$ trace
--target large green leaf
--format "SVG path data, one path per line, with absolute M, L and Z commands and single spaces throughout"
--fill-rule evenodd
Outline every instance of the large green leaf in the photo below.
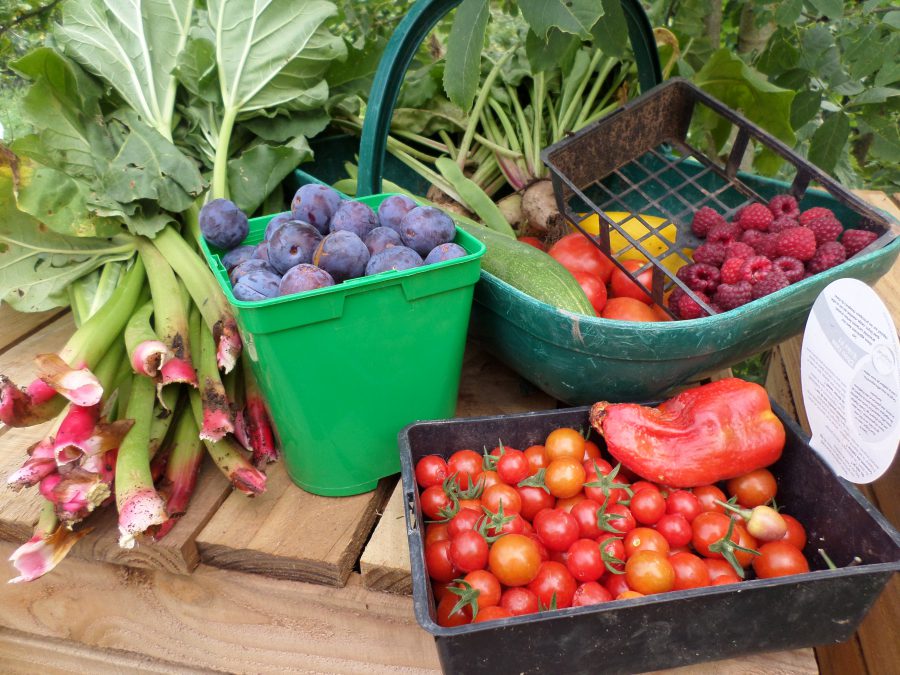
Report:
M 627 23 L 621 0 L 602 0 L 603 14 L 597 21 L 592 30 L 594 46 L 602 50 L 604 54 L 621 58 L 626 56 L 629 36 Z
M 321 78 L 334 60 L 345 58 L 346 50 L 343 40 L 330 34 L 322 24 L 337 11 L 332 3 L 321 0 L 298 2 L 294 0 L 246 0 L 240 1 L 208 0 L 208 19 L 215 38 L 221 96 L 225 108 L 223 116 L 277 106 L 287 106 L 309 109 L 322 104 L 327 97 L 327 86 Z
M 230 160 L 228 164 L 229 186 L 230 197 L 241 210 L 247 213 L 253 213 L 273 190 L 278 189 L 285 177 L 301 163 L 311 158 L 312 154 L 304 136 L 299 136 L 288 143 L 279 145 L 259 144 L 243 153 L 240 157 Z
M 593 26 L 603 14 L 603 5 L 596 0 L 520 0 L 518 4 L 524 18 L 531 28 L 541 39 L 546 40 L 548 32 L 554 27 L 564 32 L 576 35 L 585 40 L 590 39 Z
M 565 61 L 571 61 L 571 58 L 580 45 L 580 40 L 571 34 L 563 32 L 553 27 L 547 34 L 546 40 L 542 39 L 532 29 L 527 32 L 525 43 L 525 51 L 533 73 L 552 71 L 558 68 Z
M 767 81 L 765 77 L 745 63 L 728 49 L 720 49 L 714 53 L 704 67 L 694 75 L 694 83 L 730 107 L 740 111 L 745 116 L 788 145 L 793 145 L 795 138 L 790 120 L 791 108 L 795 92 L 774 85 Z
M 67 289 L 73 282 L 110 260 L 125 260 L 133 255 L 133 248 L 126 239 L 118 238 L 114 240 L 82 237 L 69 237 L 53 232 L 35 218 L 15 208 L 12 165 L 7 162 L 0 165 L 0 301 L 5 301 L 17 310 L 30 312 L 43 311 L 68 304 Z
M 827 116 L 822 124 L 811 137 L 808 159 L 824 171 L 831 172 L 844 152 L 850 133 L 850 119 L 842 112 L 837 112 Z
M 176 77 L 193 95 L 207 102 L 219 103 L 219 88 L 215 55 L 215 47 L 212 41 L 204 37 L 192 37 L 188 41 L 184 50 L 178 55 L 176 70 Z
M 469 110 L 473 103 L 480 79 L 481 71 L 481 54 L 484 44 L 485 33 L 489 16 L 489 0 L 464 0 L 456 10 L 447 44 L 446 62 L 443 82 L 445 90 L 450 100 L 464 110 Z
M 312 137 L 322 132 L 327 126 L 331 117 L 323 110 L 313 110 L 311 111 L 288 113 L 270 118 L 261 116 L 243 122 L 243 126 L 264 140 L 274 142 L 285 142 L 299 136 Z
M 173 144 L 143 122 L 133 110 L 120 110 L 114 118 L 127 127 L 128 133 L 118 153 L 103 176 L 103 185 L 108 195 L 122 204 L 140 200 L 154 200 L 163 209 L 174 212 L 186 210 L 205 188 L 206 184 L 194 163 L 179 151 Z
M 105 79 L 131 107 L 144 116 L 148 123 L 166 137 L 170 137 L 176 90 L 175 69 L 179 53 L 184 49 L 190 28 L 194 4 L 193 0 L 83 0 L 63 4 L 63 23 L 56 28 L 55 37 L 66 53 L 76 59 L 89 70 Z
M 824 16 L 831 20 L 839 19 L 843 14 L 843 0 L 810 0 L 811 4 Z

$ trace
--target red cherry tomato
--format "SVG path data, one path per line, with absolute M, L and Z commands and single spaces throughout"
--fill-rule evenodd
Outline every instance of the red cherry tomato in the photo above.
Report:
M 800 550 L 788 542 L 783 540 L 764 543 L 759 550 L 760 555 L 755 557 L 752 561 L 753 568 L 758 578 L 770 578 L 810 572 L 808 562 Z
M 566 561 L 567 568 L 575 579 L 580 582 L 597 581 L 605 573 L 605 567 L 600 546 L 595 539 L 579 539 L 574 542 L 567 551 L 568 555 Z
M 697 497 L 692 493 L 686 490 L 674 490 L 667 495 L 666 502 L 666 514 L 680 514 L 690 523 L 701 511 L 701 506 Z
M 781 515 L 787 526 L 787 531 L 783 539 L 802 551 L 806 544 L 807 538 L 806 530 L 800 522 L 795 518 L 789 515 L 782 513 Z
M 499 604 L 502 590 L 499 580 L 490 572 L 486 570 L 481 569 L 470 572 L 462 579 L 469 584 L 472 588 L 478 591 L 478 599 L 479 613 L 485 608 Z
M 665 537 L 671 548 L 675 548 L 687 546 L 692 541 L 692 527 L 682 514 L 666 514 L 661 517 L 654 527 L 657 531 Z
M 609 591 L 613 598 L 617 599 L 620 594 L 631 590 L 628 584 L 624 573 L 622 574 L 609 574 L 603 577 L 602 583 Z
M 510 611 L 512 615 L 517 616 L 534 613 L 537 613 L 539 609 L 537 596 L 527 588 L 523 587 L 510 587 L 503 591 L 501 596 L 500 605 Z
M 542 563 L 536 577 L 528 584 L 528 588 L 537 596 L 541 607 L 548 608 L 554 606 L 559 609 L 571 606 L 577 585 L 576 581 L 565 565 L 554 561 L 547 561 Z
M 606 509 L 606 516 L 609 516 L 608 524 L 617 531 L 611 534 L 617 534 L 624 535 L 636 528 L 636 522 L 629 508 L 621 504 L 616 503 Z
M 527 244 L 532 246 L 542 251 L 547 251 L 542 241 L 536 237 L 530 236 L 521 236 L 517 238 L 519 242 Z
M 440 485 L 448 474 L 448 466 L 446 460 L 438 455 L 427 455 L 418 461 L 415 470 L 415 474 L 417 482 L 422 489 L 426 488 L 433 485 Z
M 635 494 L 642 490 L 646 489 L 650 489 L 655 491 L 660 492 L 659 486 L 654 483 L 646 481 L 641 480 L 633 483 L 630 486 L 633 493 Z
M 499 619 L 513 617 L 512 613 L 508 610 L 499 606 L 490 606 L 483 609 L 479 608 L 479 611 L 473 623 L 481 623 Z
M 730 563 L 721 558 L 700 558 L 706 567 L 712 584 L 715 583 L 719 578 L 724 577 L 729 578 L 733 577 L 733 582 L 739 582 L 740 578 L 736 574 Z
M 430 577 L 439 582 L 448 582 L 454 580 L 458 575 L 459 570 L 455 566 L 450 557 L 450 552 L 451 542 L 447 540 L 438 541 L 426 546 L 424 553 L 426 568 Z
M 606 286 L 600 278 L 592 274 L 582 271 L 575 271 L 571 274 L 576 280 L 585 294 L 597 315 L 599 316 L 606 304 L 607 300 L 607 290 Z
M 501 502 L 504 515 L 510 515 L 520 513 L 522 506 L 522 499 L 516 488 L 501 482 L 485 489 L 481 497 L 483 507 L 492 513 L 499 513 Z
M 598 503 L 589 499 L 584 499 L 573 506 L 570 512 L 577 522 L 579 529 L 579 536 L 583 538 L 597 539 L 604 533 L 598 526 L 598 518 L 597 514 L 600 508 Z
M 448 529 L 448 523 L 438 522 L 428 523 L 425 532 L 424 545 L 425 547 L 434 542 L 442 540 L 450 540 L 450 535 Z
M 454 594 L 450 593 L 439 602 L 437 609 L 437 622 L 439 626 L 450 627 L 468 624 L 472 621 L 472 606 L 466 605 L 455 612 L 453 610 L 459 598 Z
M 736 496 L 738 504 L 746 508 L 751 508 L 770 502 L 777 494 L 777 485 L 774 475 L 767 469 L 757 469 L 741 476 L 729 480 L 726 484 L 726 489 L 731 496 Z
M 572 606 L 576 607 L 600 604 L 607 602 L 612 601 L 613 597 L 607 588 L 595 581 L 590 581 L 579 585 L 576 589 L 573 598 Z
M 545 447 L 542 444 L 528 447 L 524 452 L 529 464 L 529 475 L 534 475 L 542 468 L 546 468 L 550 461 L 547 455 Z
M 608 282 L 615 266 L 595 245 L 579 232 L 574 232 L 561 238 L 549 249 L 548 253 L 571 272 L 581 271 L 591 274 L 599 278 L 604 284 Z
M 444 491 L 441 485 L 432 485 L 422 491 L 419 498 L 422 511 L 426 519 L 431 520 L 438 520 L 442 519 L 441 511 L 450 509 L 453 505 L 451 499 Z
M 710 574 L 702 559 L 690 552 L 680 552 L 668 557 L 675 573 L 675 579 L 673 590 L 682 590 L 707 586 L 711 584 Z
M 605 567 L 613 574 L 624 571 L 624 564 L 627 556 L 622 538 L 608 535 L 598 540 L 604 557 Z
M 567 551 L 572 544 L 579 538 L 579 527 L 575 518 L 569 513 L 556 509 L 546 509 L 537 513 L 532 521 L 536 533 L 548 550 L 555 551 Z
M 530 486 L 516 487 L 522 502 L 520 514 L 528 521 L 532 521 L 537 513 L 544 509 L 554 507 L 556 500 L 550 493 L 541 488 Z
M 483 513 L 469 508 L 464 508 L 459 510 L 455 516 L 447 523 L 447 530 L 450 540 L 464 531 L 471 530 L 475 530 L 479 522 L 483 516 Z
M 474 530 L 466 530 L 451 539 L 449 552 L 450 560 L 457 569 L 463 572 L 470 572 L 485 568 L 488 562 L 489 546 L 483 536 Z
M 530 475 L 530 468 L 528 460 L 523 451 L 512 449 L 507 449 L 505 453 L 498 460 L 496 470 L 502 481 L 510 485 L 516 485 Z
M 450 474 L 457 473 L 456 480 L 460 488 L 467 489 L 477 478 L 483 469 L 483 458 L 481 454 L 469 449 L 464 449 L 456 452 L 451 455 L 448 460 L 448 469 Z
M 701 512 L 714 512 L 725 513 L 725 508 L 715 502 L 720 501 L 726 501 L 726 496 L 719 488 L 713 485 L 693 487 L 693 494 L 697 499 L 700 506 Z
M 660 492 L 649 490 L 642 490 L 634 494 L 630 502 L 629 507 L 636 521 L 644 525 L 654 525 L 666 513 L 666 501 L 663 497 Z

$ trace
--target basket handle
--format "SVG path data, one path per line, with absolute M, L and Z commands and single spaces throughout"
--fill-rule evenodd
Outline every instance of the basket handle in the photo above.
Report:
M 361 134 L 357 197 L 380 193 L 387 139 L 395 106 L 405 74 L 419 46 L 438 21 L 459 4 L 462 0 L 421 0 L 415 3 L 392 36 L 379 63 L 370 92 L 369 102 Z M 629 35 L 638 69 L 640 90 L 645 92 L 662 81 L 662 71 L 651 25 L 638 0 L 621 0 L 627 22 Z

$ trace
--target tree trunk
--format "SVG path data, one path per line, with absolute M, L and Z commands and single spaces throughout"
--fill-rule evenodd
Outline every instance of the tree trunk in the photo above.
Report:
M 752 3 L 748 3 L 742 9 L 739 28 L 738 45 L 738 53 L 751 55 L 760 53 L 764 48 L 768 40 L 776 29 L 775 23 L 771 21 L 758 27 L 756 16 Z
M 709 3 L 709 12 L 704 19 L 704 23 L 707 37 L 709 39 L 710 47 L 714 50 L 719 48 L 721 36 L 721 30 L 723 18 L 723 3 L 719 0 L 714 0 Z

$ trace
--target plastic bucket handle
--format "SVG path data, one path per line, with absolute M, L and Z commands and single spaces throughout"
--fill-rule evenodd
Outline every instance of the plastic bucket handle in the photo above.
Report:
M 387 139 L 395 106 L 404 76 L 419 46 L 438 21 L 459 4 L 462 0 L 421 0 L 412 7 L 393 34 L 379 63 L 370 92 L 369 101 L 361 136 L 357 196 L 380 194 Z M 638 69 L 639 86 L 644 92 L 662 82 L 662 71 L 651 25 L 638 0 L 621 0 L 627 22 L 629 36 Z

